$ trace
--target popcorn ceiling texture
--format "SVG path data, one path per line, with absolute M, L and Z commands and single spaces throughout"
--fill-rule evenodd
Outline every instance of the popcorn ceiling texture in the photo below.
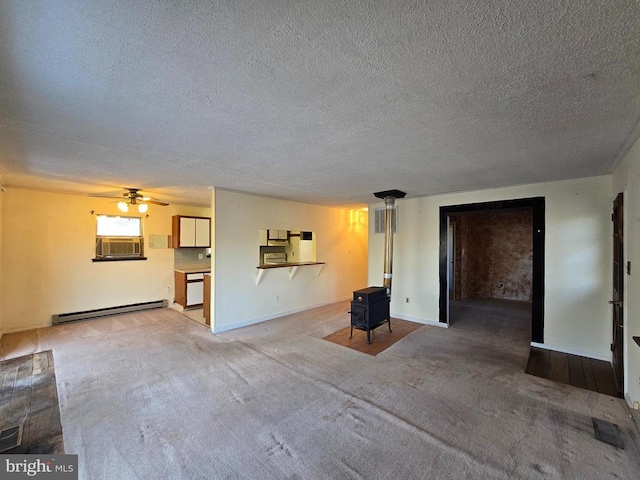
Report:
M 608 174 L 640 117 L 640 3 L 635 0 L 559 0 L 542 2 L 466 0 L 429 2 L 356 0 L 319 2 L 200 0 L 185 2 L 73 0 L 5 0 L 0 5 L 0 166 L 7 184 L 94 193 L 124 186 L 152 189 L 155 195 L 176 203 L 210 204 L 210 186 L 327 205 L 369 203 L 374 192 L 397 187 L 411 196 Z
M 533 258 L 532 241 L 532 214 L 530 210 L 520 210 L 511 212 L 461 216 L 453 219 L 456 226 L 455 248 L 456 268 L 456 299 L 472 298 L 490 298 L 516 300 L 531 302 L 532 296 L 532 262 Z

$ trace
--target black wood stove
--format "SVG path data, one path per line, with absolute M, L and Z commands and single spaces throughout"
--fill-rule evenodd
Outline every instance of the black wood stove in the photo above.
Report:
M 369 287 L 364 289 L 354 291 L 351 303 L 351 338 L 352 336 L 354 327 L 367 332 L 367 343 L 371 344 L 370 335 L 370 331 L 387 322 L 389 330 L 391 333 L 390 316 L 390 299 L 387 293 L 387 287 Z

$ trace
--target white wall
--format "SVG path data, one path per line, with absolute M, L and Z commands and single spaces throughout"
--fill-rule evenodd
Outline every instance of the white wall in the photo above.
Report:
M 591 357 L 610 360 L 610 309 L 608 303 L 611 287 L 611 237 L 610 206 L 611 176 L 602 176 L 584 179 L 398 200 L 400 233 L 394 237 L 393 293 L 391 306 L 392 314 L 398 317 L 427 323 L 439 321 L 439 207 L 443 206 L 543 196 L 546 200 L 545 275 L 545 318 L 544 339 L 547 346 Z M 369 285 L 380 285 L 382 281 L 384 235 L 375 235 L 370 227 L 369 244 Z M 383 203 L 370 205 L 370 226 L 374 208 L 381 208 Z M 410 297 L 410 303 L 404 303 L 405 297 Z
M 613 173 L 613 182 L 610 203 L 611 204 L 619 192 L 624 192 L 624 227 L 625 261 L 631 262 L 631 275 L 625 275 L 624 310 L 624 344 L 625 396 L 630 406 L 635 402 L 640 402 L 640 347 L 633 341 L 632 336 L 640 336 L 640 298 L 638 294 L 640 290 L 640 276 L 638 272 L 640 265 L 640 204 L 640 141 L 637 141 Z
M 367 270 L 367 220 L 365 212 L 323 207 L 232 192 L 216 189 L 213 204 L 215 214 L 213 263 L 215 268 L 212 330 L 219 332 L 273 318 L 289 313 L 349 298 L 353 290 L 366 286 Z M 313 231 L 317 237 L 317 262 L 327 262 L 317 278 L 315 266 L 299 267 L 293 279 L 289 281 L 289 268 L 267 269 L 260 284 L 255 283 L 259 253 L 259 230 L 265 228 Z M 345 326 L 349 323 L 345 310 Z
M 92 198 L 82 196 L 9 188 L 4 194 L 1 222 L 2 243 L 1 250 L 3 282 L 0 286 L 0 301 L 3 308 L 4 333 L 51 325 L 51 315 L 142 302 L 174 298 L 173 249 L 145 249 L 146 261 L 93 262 L 95 238 L 95 218 L 90 212 L 118 215 L 117 206 L 108 199 Z M 210 208 L 172 206 L 164 207 L 151 205 L 143 224 L 146 247 L 150 233 L 171 235 L 171 216 L 177 214 L 210 216 Z

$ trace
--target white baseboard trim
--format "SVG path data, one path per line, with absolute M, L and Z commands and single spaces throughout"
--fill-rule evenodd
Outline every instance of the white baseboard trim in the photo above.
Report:
M 174 302 L 174 303 L 169 304 L 167 308 L 177 311 L 181 313 L 184 313 L 185 309 L 179 304 Z
M 351 296 L 348 296 L 319 303 L 285 311 L 236 323 L 219 327 L 215 327 L 215 319 L 212 325 L 211 331 L 215 334 L 224 332 L 260 323 L 293 314 L 298 313 L 320 307 L 329 305 L 351 299 Z
M 611 361 L 611 357 L 606 355 L 596 354 L 595 353 L 582 351 L 564 347 L 550 345 L 548 344 L 543 344 L 535 342 L 531 342 L 530 346 L 534 347 L 552 351 L 580 356 L 609 362 Z
M 391 313 L 391 317 L 399 319 L 427 325 L 435 326 L 443 328 L 448 328 L 448 324 L 437 321 L 430 320 L 401 314 Z
M 50 327 L 53 325 L 50 323 L 46 323 L 48 324 L 34 325 L 18 327 L 11 328 L 4 331 L 3 334 L 7 334 L 20 332 L 24 331 L 37 329 L 42 328 Z
M 640 401 L 636 400 L 636 401 L 632 400 L 628 392 L 625 392 L 624 395 L 625 400 L 635 420 L 639 430 L 640 430 Z

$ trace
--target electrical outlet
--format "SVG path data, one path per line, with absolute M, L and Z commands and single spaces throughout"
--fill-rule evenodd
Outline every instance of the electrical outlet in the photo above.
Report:
M 279 297 L 277 294 L 275 297 L 275 302 L 279 302 Z
M 203 258 L 203 254 L 198 254 L 198 257 L 201 261 Z
M 408 303 L 410 302 L 410 298 L 409 297 L 405 297 L 405 302 Z

